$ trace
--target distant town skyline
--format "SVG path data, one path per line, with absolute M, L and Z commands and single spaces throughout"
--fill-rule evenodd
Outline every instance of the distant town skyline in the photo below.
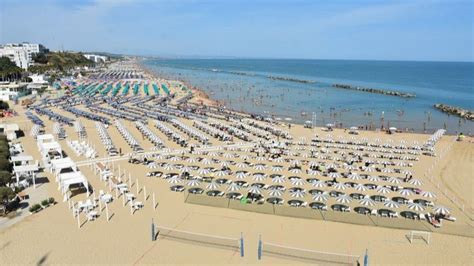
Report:
M 27 0 L 23 1 L 3 0 L 0 4 L 0 43 L 23 42 L 40 43 L 53 50 L 72 50 L 90 52 L 105 52 L 134 55 L 170 57 L 204 57 L 332 59 L 433 61 L 474 61 L 473 41 L 474 31 L 473 14 L 474 2 L 469 0 L 437 1 L 374 1 L 370 0 L 329 2 L 323 1 L 241 0 L 218 1 L 166 0 L 74 0 L 70 1 L 54 0 Z

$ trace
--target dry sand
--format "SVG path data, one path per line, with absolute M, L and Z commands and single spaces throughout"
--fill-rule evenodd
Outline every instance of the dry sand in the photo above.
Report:
M 473 238 L 433 233 L 430 246 L 419 240 L 410 245 L 406 237 L 408 230 L 402 230 L 298 218 L 286 217 L 189 204 L 184 203 L 184 193 L 170 192 L 168 183 L 164 180 L 145 176 L 149 169 L 141 165 L 134 165 L 121 161 L 120 167 L 127 177 L 130 172 L 134 182 L 138 179 L 140 189 L 145 185 L 148 196 L 155 192 L 159 205 L 155 211 L 152 206 L 151 197 L 145 201 L 145 208 L 131 215 L 129 206 L 122 206 L 122 198 L 116 199 L 109 205 L 112 218 L 107 223 L 104 211 L 95 222 L 85 222 L 85 216 L 81 216 L 82 225 L 80 229 L 59 192 L 52 176 L 47 174 L 50 182 L 42 185 L 48 187 L 48 192 L 60 202 L 56 205 L 30 216 L 14 226 L 0 231 L 0 265 L 23 264 L 215 264 L 294 264 L 315 262 L 293 258 L 264 255 L 261 261 L 257 261 L 257 244 L 259 235 L 266 241 L 283 245 L 326 252 L 362 255 L 368 248 L 371 264 L 452 264 L 467 265 L 473 263 Z M 442 181 L 441 191 L 423 176 L 427 169 L 436 159 L 424 156 L 413 168 L 414 176 L 424 181 L 426 189 L 438 193 L 438 201 L 450 207 L 458 220 L 455 224 L 472 224 L 472 220 L 455 208 L 452 202 L 441 194 L 444 189 L 448 189 L 448 195 L 454 195 L 468 207 L 472 209 L 472 161 L 473 143 L 466 141 L 454 144 L 432 173 L 433 179 Z M 245 257 L 241 258 L 238 251 L 192 242 L 161 239 L 153 243 L 150 239 L 150 225 L 152 217 L 158 225 L 195 232 L 237 238 L 243 233 L 245 240 Z M 21 139 L 27 153 L 39 158 L 36 144 L 29 134 L 30 124 L 23 115 L 24 110 L 15 105 L 21 116 L 7 120 L 19 123 L 27 136 Z M 105 154 L 93 122 L 81 119 L 87 130 L 89 140 L 96 148 L 101 157 Z M 108 189 L 88 167 L 80 167 L 96 191 Z M 132 152 L 113 125 L 108 131 L 116 146 L 122 148 L 124 153 Z M 147 151 L 153 146 L 148 140 L 144 140 L 131 123 L 123 122 Z M 420 134 L 397 134 L 389 138 L 424 141 L 429 136 Z M 311 137 L 313 132 L 300 126 L 292 126 L 291 135 Z M 75 162 L 86 159 L 77 156 L 70 150 L 65 141 L 60 141 L 62 147 Z M 453 137 L 443 137 L 436 149 L 441 150 L 453 143 Z M 360 136 L 386 138 L 384 133 L 362 132 Z M 77 139 L 72 127 L 65 127 L 70 139 Z M 164 140 L 165 136 L 150 124 L 149 128 Z M 85 194 L 73 196 L 73 201 L 84 200 Z M 46 131 L 52 133 L 52 121 L 47 121 Z M 179 148 L 176 144 L 166 141 L 169 148 Z M 137 198 L 143 202 L 143 189 Z M 136 194 L 136 183 L 130 190 Z M 345 134 L 341 129 L 333 134 Z M 445 222 L 446 227 L 453 226 Z M 470 225 L 466 230 L 473 230 Z M 324 134 L 317 128 L 319 134 Z M 217 141 L 213 144 L 223 144 Z

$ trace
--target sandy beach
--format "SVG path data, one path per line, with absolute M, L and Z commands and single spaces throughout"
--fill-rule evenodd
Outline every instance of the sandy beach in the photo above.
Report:
M 195 265 L 248 264 L 263 264 L 267 265 L 284 264 L 333 264 L 329 261 L 316 261 L 303 258 L 266 254 L 258 261 L 257 254 L 259 235 L 264 242 L 314 251 L 360 256 L 360 264 L 367 249 L 371 264 L 408 264 L 470 265 L 473 260 L 473 208 L 472 189 L 474 140 L 468 137 L 461 142 L 455 142 L 455 136 L 442 136 L 435 146 L 437 156 L 409 155 L 420 158 L 410 166 L 399 167 L 411 171 L 413 176 L 421 181 L 420 189 L 437 194 L 434 204 L 447 206 L 456 222 L 443 221 L 441 229 L 433 228 L 426 220 L 415 223 L 431 233 L 431 243 L 418 239 L 411 244 L 407 237 L 410 230 L 307 218 L 302 218 L 185 203 L 189 193 L 171 191 L 169 180 L 156 177 L 147 177 L 147 172 L 180 173 L 178 169 L 151 168 L 145 165 L 128 163 L 126 158 L 107 164 L 117 177 L 120 172 L 125 180 L 131 176 L 130 189 L 145 207 L 131 214 L 130 205 L 123 206 L 123 198 L 115 195 L 94 171 L 95 164 L 88 165 L 85 157 L 76 155 L 64 139 L 59 141 L 63 150 L 74 162 L 86 165 L 78 167 L 96 193 L 101 190 L 109 192 L 115 198 L 109 205 L 110 221 L 105 220 L 105 210 L 99 209 L 99 218 L 94 221 L 87 221 L 84 215 L 80 214 L 80 228 L 57 186 L 54 175 L 46 171 L 41 174 L 50 181 L 39 185 L 47 188 L 49 196 L 54 197 L 58 203 L 26 218 L 12 226 L 0 229 L 0 265 L 25 264 L 191 264 Z M 270 168 L 277 164 L 284 166 L 280 174 L 287 177 L 299 176 L 305 179 L 310 177 L 307 173 L 293 174 L 289 169 L 291 163 L 287 161 L 277 163 L 264 154 L 267 160 L 259 161 L 254 152 L 247 150 L 226 150 L 222 148 L 237 143 L 250 143 L 257 144 L 263 140 L 252 135 L 251 141 L 246 142 L 234 137 L 232 143 L 219 140 L 207 133 L 202 133 L 210 139 L 206 147 L 220 147 L 215 155 L 203 153 L 189 153 L 190 147 L 182 148 L 157 129 L 150 118 L 148 128 L 165 143 L 165 147 L 171 151 L 180 150 L 184 156 L 198 160 L 194 163 L 179 156 L 174 162 L 164 156 L 150 159 L 160 163 L 204 166 L 198 159 L 217 159 L 208 166 L 218 169 L 223 161 L 247 162 L 253 165 L 264 163 L 268 166 L 262 170 L 247 169 L 250 173 L 263 172 L 268 175 L 273 174 Z M 238 249 L 161 236 L 155 241 L 151 241 L 150 228 L 152 218 L 157 225 L 196 233 L 239 239 L 242 232 L 245 242 L 245 256 L 241 257 Z M 279 122 L 275 127 L 288 132 L 295 142 L 305 139 L 307 144 L 316 135 L 322 138 L 330 134 L 333 139 L 351 139 L 352 135 L 342 128 L 327 133 L 321 128 L 309 129 L 299 125 Z M 431 136 L 426 134 L 404 133 L 387 134 L 383 132 L 361 130 L 355 139 L 380 139 L 381 143 L 391 142 L 423 143 Z M 26 136 L 19 139 L 27 154 L 40 158 L 35 139 L 29 135 L 32 125 L 25 115 L 26 109 L 18 105 L 12 107 L 18 113 L 17 117 L 3 119 L 7 122 L 18 123 Z M 87 132 L 87 142 L 97 151 L 99 159 L 107 160 L 106 150 L 99 137 L 94 121 L 83 118 L 77 118 L 71 113 L 53 106 L 48 108 L 58 114 L 81 121 Z M 126 157 L 143 158 L 140 154 L 135 154 L 115 126 L 111 125 L 107 130 L 114 144 Z M 134 122 L 122 119 L 122 123 L 137 140 L 146 152 L 162 153 L 135 127 Z M 188 94 L 174 81 L 165 81 L 148 73 L 143 79 L 152 82 L 166 82 L 175 95 L 170 104 L 174 108 L 178 100 Z M 194 97 L 190 102 L 198 105 L 215 106 L 214 102 L 202 92 L 192 89 Z M 40 116 L 45 123 L 45 132 L 53 135 L 53 122 L 45 116 Z M 344 217 L 366 217 L 352 211 L 349 215 L 337 213 L 329 208 L 321 213 L 340 215 Z M 64 126 L 68 136 L 67 140 L 78 140 L 77 134 L 72 126 Z M 311 148 L 302 145 L 301 154 L 287 155 L 284 158 L 304 160 L 303 154 Z M 179 121 L 193 129 L 194 117 L 178 117 Z M 338 147 L 330 147 L 331 155 L 340 156 L 345 150 Z M 224 177 L 235 182 L 236 165 L 229 164 L 234 173 Z M 83 193 L 70 198 L 74 202 L 87 199 L 87 195 Z M 222 125 L 231 126 L 234 122 L 224 119 L 217 119 Z M 196 140 L 188 137 L 189 145 L 204 146 Z M 313 187 L 306 182 L 299 186 L 308 191 Z M 296 209 L 287 204 L 290 196 L 285 196 L 285 208 Z M 151 202 L 154 193 L 157 201 L 156 210 Z M 142 87 L 135 97 L 145 97 Z M 78 110 L 88 111 L 84 105 L 77 105 Z M 309 193 L 302 200 L 312 202 Z M 271 179 L 267 178 L 262 183 L 272 185 Z M 289 188 L 293 186 L 287 179 L 284 184 Z M 352 188 L 347 188 L 346 193 L 357 192 Z M 255 182 L 250 175 L 246 180 L 250 183 Z M 384 219 L 405 220 L 404 218 L 378 218 Z M 301 168 L 306 169 L 309 165 L 303 162 Z M 224 157 L 228 153 L 233 153 L 235 157 Z M 397 196 L 396 192 L 390 192 L 387 196 Z M 323 181 L 331 178 L 316 176 Z M 366 151 L 371 155 L 381 152 Z M 242 160 L 242 156 L 248 156 L 249 160 Z M 171 128 L 176 129 L 168 122 L 164 122 Z M 186 179 L 179 184 L 186 186 Z M 103 102 L 100 107 L 108 107 Z M 396 173 L 386 173 L 392 177 Z M 277 140 L 273 134 L 271 140 Z

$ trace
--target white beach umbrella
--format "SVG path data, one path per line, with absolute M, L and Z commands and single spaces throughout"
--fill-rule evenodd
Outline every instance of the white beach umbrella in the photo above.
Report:
M 260 188 L 256 186 L 253 186 L 249 188 L 248 192 L 250 193 L 257 194 L 261 194 L 261 190 Z
M 332 172 L 327 175 L 331 178 L 339 178 L 342 176 L 338 173 L 336 172 Z
M 358 191 L 367 191 L 368 189 L 367 187 L 362 184 L 357 184 L 354 188 Z
M 283 176 L 275 176 L 277 177 L 273 177 L 272 180 L 273 183 L 283 183 L 285 179 Z
M 395 184 L 399 184 L 401 183 L 400 179 L 399 179 L 395 177 L 390 177 L 388 181 L 391 183 Z
M 199 180 L 193 179 L 189 181 L 188 180 L 187 185 L 191 187 L 195 187 L 200 186 L 201 182 Z
M 384 173 L 391 173 L 394 171 L 390 168 L 383 168 L 382 171 Z
M 338 202 L 344 204 L 350 203 L 352 200 L 353 199 L 349 196 L 344 194 L 341 195 L 336 198 L 337 203 Z
M 320 180 L 314 182 L 312 182 L 312 186 L 317 188 L 321 188 L 326 187 L 326 183 Z
M 219 155 L 220 154 L 214 151 L 212 151 L 208 153 L 209 156 L 214 157 L 218 157 Z
M 227 188 L 227 192 L 228 191 L 232 192 L 237 191 L 241 189 L 241 186 L 240 186 L 235 183 L 231 183 Z
M 328 200 L 328 196 L 327 193 L 319 193 L 321 194 L 316 194 L 312 196 L 313 200 L 321 202 L 326 202 Z
M 220 187 L 220 184 L 219 184 L 214 181 L 211 182 L 205 187 L 210 190 L 214 190 Z
M 205 159 L 201 160 L 201 164 L 208 165 L 209 165 L 213 162 L 207 158 L 203 158 Z
M 239 172 L 236 174 L 236 178 L 238 179 L 242 179 L 246 178 L 248 174 L 244 172 Z
M 368 179 L 369 181 L 376 182 L 380 182 L 381 179 L 377 176 L 369 176 Z
M 292 198 L 302 198 L 304 197 L 306 193 L 305 192 L 301 190 L 296 190 L 298 191 L 295 191 L 291 193 L 290 194 Z
M 262 164 L 256 164 L 254 167 L 255 170 L 261 171 L 266 169 L 266 165 Z
M 407 189 L 403 189 L 399 191 L 400 194 L 404 196 L 409 196 L 414 194 L 412 190 Z
M 309 170 L 308 173 L 308 174 L 313 176 L 320 175 L 321 175 L 321 172 L 313 170 Z
M 260 156 L 261 157 L 256 157 L 256 160 L 259 161 L 264 161 L 268 160 L 264 157 Z
M 290 172 L 294 174 L 298 174 L 302 173 L 302 170 L 298 168 L 294 168 L 289 171 Z
M 383 186 L 380 186 L 377 188 L 377 192 L 384 194 L 386 194 L 391 192 L 393 191 L 388 188 Z
M 291 179 L 291 181 L 292 185 L 296 186 L 300 186 L 304 185 L 305 181 L 302 179 L 298 178 L 295 178 Z
M 269 196 L 274 197 L 280 197 L 284 194 L 283 193 L 281 190 L 275 189 L 271 189 L 273 190 L 269 190 Z
M 171 161 L 175 162 L 180 160 L 180 158 L 175 156 L 172 157 L 168 160 Z
M 226 153 L 222 156 L 224 156 L 224 158 L 234 158 L 234 155 L 230 153 Z
M 191 167 L 185 166 L 181 168 L 180 171 L 183 172 L 188 172 L 188 173 L 194 170 L 190 168 Z
M 368 197 L 366 197 L 362 199 L 358 202 L 362 205 L 365 206 L 375 206 L 376 202 L 370 198 Z
M 174 170 L 174 169 L 171 165 L 167 164 L 163 167 L 164 170 L 169 171 Z
M 392 208 L 399 208 L 399 204 L 397 202 L 390 200 L 389 200 L 385 202 L 384 205 L 385 207 Z
M 430 198 L 436 198 L 436 194 L 432 192 L 427 191 L 423 191 L 422 194 L 423 197 Z
M 147 168 L 154 169 L 155 169 L 159 166 L 154 162 L 151 163 L 147 165 L 149 167 Z
M 279 158 L 274 159 L 273 162 L 281 163 L 285 161 L 284 160 L 282 157 L 277 157 Z
M 195 163 L 198 161 L 193 157 L 191 157 L 187 159 L 186 162 L 191 163 Z
M 248 160 L 249 158 L 249 156 L 245 154 L 241 154 L 243 155 L 240 155 L 240 159 L 244 160 Z
M 253 179 L 255 181 L 261 181 L 265 180 L 266 176 L 261 174 L 254 174 Z
M 182 182 L 182 181 L 178 176 L 174 176 L 168 179 L 168 183 L 173 184 L 177 184 Z
M 440 214 L 445 215 L 450 214 L 450 210 L 446 207 L 441 205 L 437 205 L 433 207 L 433 211 L 437 214 Z
M 418 179 L 412 179 L 408 182 L 411 184 L 416 186 L 420 186 L 422 185 L 422 181 Z
M 235 166 L 238 168 L 243 169 L 248 167 L 248 165 L 244 163 L 237 163 Z
M 409 203 L 408 206 L 409 209 L 416 211 L 424 211 L 425 208 L 423 207 L 424 206 L 418 203 Z
M 204 175 L 208 175 L 210 172 L 210 170 L 205 168 L 202 168 L 197 171 L 199 173 L 197 174 Z
M 347 189 L 347 185 L 346 185 L 343 183 L 335 183 L 333 187 L 338 190 L 343 190 Z
M 348 177 L 349 179 L 354 180 L 359 180 L 361 179 L 360 175 L 359 175 L 356 173 L 351 173 Z
M 281 172 L 283 169 L 283 167 L 279 165 L 275 166 L 272 166 L 272 171 L 275 172 Z

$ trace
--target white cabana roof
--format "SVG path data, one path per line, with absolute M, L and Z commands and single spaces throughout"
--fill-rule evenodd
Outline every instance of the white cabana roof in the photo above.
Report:
M 21 154 L 20 155 L 14 156 L 11 157 L 11 161 L 12 163 L 19 162 L 24 162 L 33 161 L 33 157 L 31 155 Z
M 37 137 L 36 138 L 38 143 L 43 143 L 49 141 L 54 141 L 54 136 L 51 134 L 45 134 L 41 135 L 37 135 Z
M 51 160 L 51 168 L 54 170 L 59 170 L 61 169 L 75 166 L 75 164 L 72 160 L 71 158 L 68 157 L 64 158 Z
M 38 171 L 39 169 L 38 165 L 36 164 L 28 164 L 30 165 L 26 165 L 14 166 L 13 168 L 15 173 L 18 174 L 32 172 Z
M 43 153 L 47 152 L 51 150 L 58 150 L 56 151 L 60 152 L 62 151 L 61 146 L 59 143 L 55 142 L 51 142 L 47 143 L 40 143 L 39 146 L 40 151 Z

